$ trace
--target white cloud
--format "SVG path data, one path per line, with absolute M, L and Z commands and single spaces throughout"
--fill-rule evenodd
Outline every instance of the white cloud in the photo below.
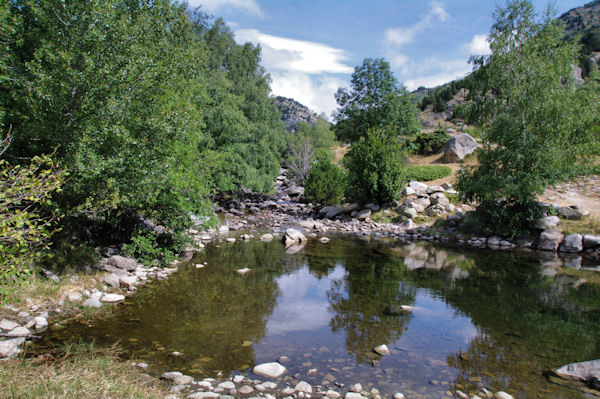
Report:
M 405 84 L 408 90 L 414 90 L 419 87 L 422 86 L 431 88 L 465 76 L 472 71 L 472 66 L 465 60 L 458 60 L 442 61 L 434 58 L 430 58 L 424 62 L 424 66 L 417 75 L 406 80 Z
M 288 71 L 284 72 L 271 72 L 272 81 L 271 86 L 273 94 L 282 96 L 292 98 L 320 114 L 323 113 L 329 117 L 337 106 L 334 96 L 339 87 L 347 87 L 349 83 L 342 79 L 325 75 L 316 76 L 301 72 L 295 71 Z
M 483 34 L 475 35 L 470 42 L 465 45 L 466 49 L 473 55 L 486 55 L 491 54 L 491 50 L 487 39 L 487 35 Z
M 328 73 L 351 73 L 354 69 L 342 63 L 347 57 L 346 53 L 342 50 L 338 49 L 319 43 L 274 36 L 263 33 L 255 29 L 242 29 L 236 31 L 236 40 L 239 42 L 252 42 L 261 44 L 262 51 L 263 64 L 268 70 L 273 69 L 301 71 L 307 73 L 315 74 L 327 72 Z
M 189 4 L 193 6 L 201 6 L 204 12 L 215 13 L 224 9 L 239 9 L 246 13 L 260 17 L 264 17 L 264 13 L 258 4 L 255 0 L 189 0 Z
M 240 43 L 249 42 L 257 43 L 261 45 L 262 64 L 270 74 L 272 80 L 271 84 L 272 94 L 292 98 L 307 106 L 318 113 L 325 113 L 328 117 L 336 108 L 334 94 L 340 86 L 348 86 L 345 80 L 331 75 L 340 74 L 348 74 L 353 72 L 353 68 L 344 63 L 348 58 L 346 52 L 320 43 L 298 40 L 266 34 L 255 29 L 240 29 L 235 32 L 236 41 Z
M 428 4 L 430 8 L 427 14 L 423 15 L 414 25 L 407 27 L 390 28 L 385 31 L 385 40 L 387 44 L 400 47 L 406 44 L 412 43 L 417 35 L 432 26 L 433 22 L 437 21 L 444 22 L 449 18 L 449 15 L 445 9 L 444 4 L 437 1 L 432 1 Z

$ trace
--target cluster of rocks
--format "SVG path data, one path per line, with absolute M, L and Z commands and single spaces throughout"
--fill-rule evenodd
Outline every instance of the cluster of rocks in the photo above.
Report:
M 33 312 L 33 316 L 30 312 L 25 311 L 21 311 L 17 313 L 17 309 L 5 305 L 5 309 L 10 310 L 17 314 L 13 316 L 15 321 L 5 318 L 0 321 L 0 327 L 1 335 L 5 339 L 0 342 L 0 359 L 4 359 L 14 357 L 18 355 L 20 347 L 25 343 L 27 339 L 32 339 L 39 338 L 33 334 L 45 332 L 48 328 L 48 312 L 43 311 L 39 312 L 38 306 L 30 304 L 29 309 Z
M 402 193 L 406 198 L 405 202 L 399 207 L 399 211 L 406 217 L 411 219 L 422 213 L 425 213 L 430 216 L 440 216 L 448 213 L 459 212 L 463 212 L 463 208 L 458 208 L 451 203 L 445 194 L 458 194 L 452 189 L 452 185 L 448 183 L 444 183 L 441 185 L 429 185 L 416 181 L 410 181 Z
M 300 379 L 301 375 L 295 375 L 293 379 L 289 377 L 281 378 L 288 370 L 278 362 L 258 364 L 252 370 L 253 375 L 234 375 L 227 379 L 205 378 L 201 380 L 197 380 L 180 372 L 166 372 L 161 375 L 161 379 L 170 381 L 172 385 L 170 389 L 172 393 L 164 399 L 173 399 L 181 397 L 192 399 L 232 399 L 236 397 L 246 397 L 272 399 L 278 398 L 289 399 L 301 399 L 315 397 L 326 399 L 383 399 L 380 392 L 376 387 L 368 388 L 359 383 L 352 384 L 346 392 L 342 392 L 343 384 L 337 384 L 335 388 L 319 385 L 312 385 Z M 472 396 L 466 394 L 459 390 L 447 393 L 455 398 L 468 399 L 514 399 L 511 395 L 501 391 L 495 393 L 483 387 L 480 393 Z M 385 344 L 373 349 L 382 355 L 388 355 Z M 405 399 L 405 395 L 399 392 L 392 394 L 392 399 Z M 269 379 L 265 381 L 257 377 L 263 377 Z
M 179 261 L 174 261 L 171 267 L 162 269 L 157 267 L 148 268 L 137 263 L 134 259 L 114 255 L 100 263 L 99 268 L 107 272 L 102 279 L 104 284 L 101 290 L 94 288 L 90 290 L 79 288 L 74 288 L 65 293 L 63 297 L 56 303 L 57 307 L 52 310 L 50 315 L 48 311 L 43 311 L 28 298 L 28 311 L 21 311 L 9 305 L 5 305 L 3 309 L 14 313 L 14 318 L 17 322 L 6 319 L 0 321 L 1 337 L 5 338 L 0 344 L 0 359 L 10 358 L 18 355 L 20 347 L 29 339 L 36 339 L 41 338 L 34 334 L 44 332 L 49 326 L 49 316 L 54 316 L 62 312 L 62 308 L 66 302 L 86 308 L 99 308 L 106 304 L 115 304 L 125 300 L 123 293 L 136 291 L 137 287 L 154 279 L 163 280 L 167 279 L 169 275 L 176 271 Z M 74 284 L 78 281 L 77 276 L 72 276 L 70 282 Z M 110 290 L 122 290 L 115 292 L 109 292 Z M 34 312 L 35 316 L 29 313 Z

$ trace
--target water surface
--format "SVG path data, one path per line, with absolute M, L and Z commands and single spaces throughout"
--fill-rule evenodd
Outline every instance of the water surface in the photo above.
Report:
M 356 239 L 345 237 L 323 244 L 313 239 L 297 253 L 287 254 L 280 242 L 263 243 L 259 241 L 213 244 L 165 281 L 151 283 L 117 309 L 114 316 L 87 326 L 75 324 L 46 338 L 94 340 L 103 346 L 119 341 L 129 358 L 149 363 L 153 374 L 176 370 L 198 377 L 249 373 L 253 365 L 288 356 L 286 380 L 302 380 L 344 391 L 354 382 L 375 386 L 385 395 L 400 391 L 408 397 L 440 398 L 457 389 L 475 394 L 481 387 L 509 392 L 517 398 L 583 398 L 592 395 L 553 383 L 543 373 L 564 364 L 600 358 L 599 332 L 600 297 L 597 285 L 578 281 L 583 276 L 593 281 L 595 272 L 565 271 L 555 275 L 550 254 L 456 250 L 424 244 L 401 244 L 394 240 Z M 392 350 L 389 356 L 379 356 L 371 349 L 384 343 Z M 236 270 L 246 267 L 252 271 L 240 276 Z M 206 261 L 207 266 L 198 270 L 194 265 Z M 178 358 L 170 355 L 174 350 L 184 354 Z M 412 311 L 404 311 L 400 305 L 412 306 Z

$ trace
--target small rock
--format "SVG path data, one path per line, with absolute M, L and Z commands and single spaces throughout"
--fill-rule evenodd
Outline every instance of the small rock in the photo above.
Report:
M 351 392 L 347 392 L 345 396 L 345 399 L 363 399 L 362 395 L 359 393 Z
M 359 212 L 356 217 L 358 220 L 362 220 L 364 221 L 369 219 L 372 213 L 371 209 L 364 209 Z
M 260 240 L 265 242 L 269 242 L 273 240 L 273 235 L 269 233 L 268 233 L 261 235 Z
M 102 307 L 102 304 L 99 296 L 93 296 L 95 295 L 91 296 L 82 303 L 83 308 L 84 307 L 91 308 L 98 308 Z
M 581 219 L 584 215 L 585 217 L 585 213 L 579 209 L 571 206 L 572 207 L 559 207 L 558 210 L 559 215 L 567 219 L 576 220 Z
M 190 384 L 194 381 L 193 377 L 185 375 L 180 375 L 182 376 L 177 376 L 172 380 L 175 385 L 185 385 Z
M 7 319 L 2 319 L 0 322 L 0 329 L 4 331 L 9 331 L 19 326 L 19 324 L 14 322 Z
M 253 392 L 254 390 L 255 389 L 248 385 L 245 385 L 241 387 L 236 391 L 241 394 L 249 394 Z
M 427 187 L 426 194 L 431 194 L 440 192 L 442 193 L 445 191 L 444 188 L 438 185 L 432 185 Z
M 221 395 L 217 393 L 213 392 L 197 392 L 186 396 L 186 398 L 191 399 L 216 399 L 221 397 Z
M 184 375 L 180 372 L 164 372 L 160 377 L 161 379 L 168 380 L 174 380 L 175 378 Z
M 237 376 L 234 376 L 232 380 L 233 380 L 234 383 L 239 383 L 243 381 L 244 380 L 244 376 L 240 375 L 235 375 Z
M 341 394 L 337 392 L 332 390 L 328 390 L 325 394 L 328 398 L 333 399 L 337 399 L 341 397 Z
M 295 386 L 294 391 L 295 392 L 303 392 L 308 394 L 312 393 L 312 386 L 306 382 L 305 381 L 301 381 Z
M 243 268 L 235 271 L 237 272 L 235 273 L 242 275 L 247 273 L 251 271 L 251 269 L 247 268 Z
M 262 384 L 265 388 L 270 389 L 275 389 L 277 386 L 277 384 L 273 382 L 267 381 Z
M 14 357 L 18 355 L 18 350 L 19 346 L 25 342 L 25 338 L 19 337 L 20 338 L 8 339 L 0 342 L 0 358 L 9 358 Z
M 405 187 L 401 194 L 401 195 L 407 197 L 405 196 L 415 195 L 416 193 L 416 192 L 413 188 L 406 186 L 408 187 Z
M 140 368 L 145 369 L 149 367 L 150 366 L 146 363 L 142 362 L 141 363 L 137 363 L 136 366 Z
M 276 362 L 269 363 L 265 363 L 257 365 L 253 369 L 253 373 L 262 376 L 269 378 L 278 378 L 286 372 L 286 368 L 280 364 Z
M 358 384 L 354 384 L 350 389 L 350 392 L 354 392 L 358 393 L 362 392 L 363 388 L 361 384 L 360 383 L 356 383 Z
M 494 398 L 497 399 L 514 399 L 513 396 L 505 392 L 501 391 L 494 393 Z
M 25 337 L 30 335 L 30 331 L 27 328 L 19 326 L 6 333 L 6 336 L 11 337 Z
M 135 288 L 138 282 L 138 278 L 136 276 L 124 275 L 119 277 L 119 281 L 121 286 L 125 287 L 130 290 L 136 289 Z
M 287 246 L 295 244 L 299 244 L 304 242 L 308 242 L 306 236 L 299 231 L 295 229 L 291 228 L 288 228 L 285 233 L 282 239 L 282 242 Z
M 111 273 L 111 274 L 106 275 L 103 280 L 106 284 L 114 288 L 119 288 L 120 284 L 120 282 L 119 275 L 115 273 Z
M 382 344 L 373 349 L 375 352 L 381 355 L 389 355 L 390 353 L 389 349 L 388 349 L 387 345 L 383 344 Z
M 226 381 L 219 384 L 218 385 L 219 388 L 222 388 L 228 390 L 233 389 L 235 388 L 235 384 L 231 381 Z
M 48 323 L 47 318 L 43 317 L 34 317 L 35 325 L 35 331 L 37 332 L 41 332 L 45 331 L 48 327 Z
M 405 399 L 405 395 L 399 392 L 395 392 L 397 393 L 395 393 L 394 392 L 393 399 Z
M 108 259 L 108 263 L 113 266 L 127 271 L 134 271 L 138 267 L 137 262 L 133 259 L 124 257 L 117 255 L 113 255 Z
M 114 303 L 124 301 L 125 297 L 124 295 L 116 294 L 104 294 L 101 299 L 102 302 L 109 303 Z
M 319 238 L 319 241 L 322 243 L 326 243 L 330 242 L 330 239 L 326 237 L 323 237 Z

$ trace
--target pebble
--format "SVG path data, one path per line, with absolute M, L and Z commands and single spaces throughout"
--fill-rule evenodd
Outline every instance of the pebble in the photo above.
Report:
M 295 386 L 294 391 L 295 392 L 301 392 L 308 393 L 308 394 L 312 393 L 312 386 L 306 382 L 305 381 L 301 381 Z
M 253 392 L 254 390 L 251 386 L 247 385 L 244 385 L 238 389 L 238 392 L 241 394 L 249 394 Z
M 363 388 L 361 384 L 359 383 L 358 383 L 351 386 L 350 391 L 353 392 L 358 393 L 362 392 Z
M 219 388 L 227 389 L 228 390 L 233 389 L 235 388 L 235 384 L 231 381 L 226 381 L 219 384 L 218 385 Z

